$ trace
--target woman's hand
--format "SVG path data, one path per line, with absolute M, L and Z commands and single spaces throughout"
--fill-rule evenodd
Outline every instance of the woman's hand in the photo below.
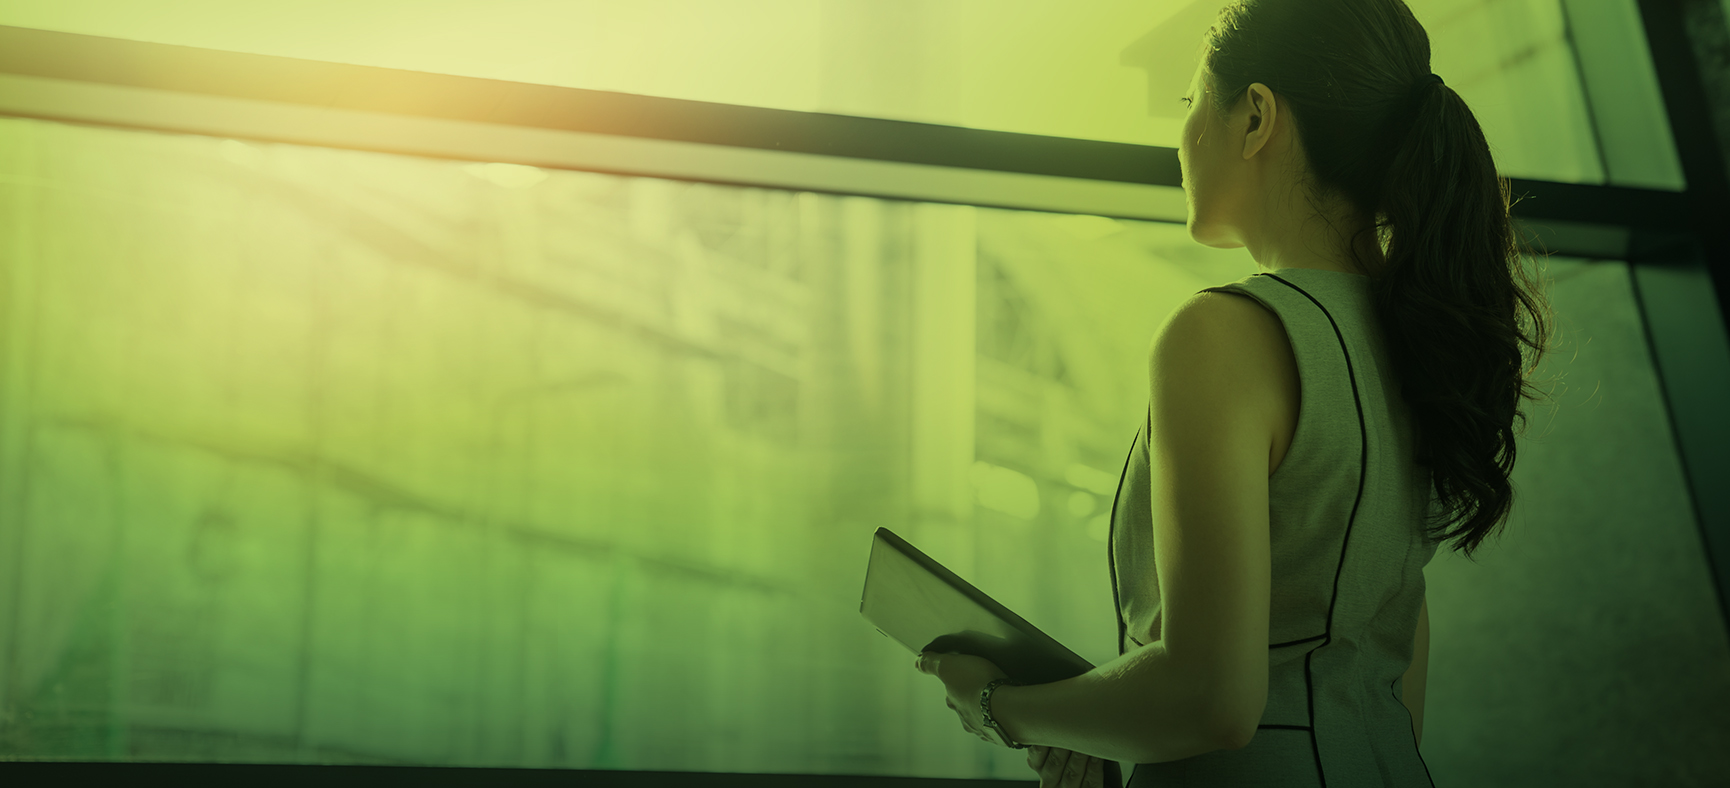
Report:
M 1007 675 L 992 662 L 980 657 L 957 653 L 928 652 L 921 653 L 916 664 L 918 670 L 938 677 L 946 685 L 947 693 L 946 704 L 959 715 L 964 728 L 990 743 L 1002 743 L 983 724 L 983 713 L 979 704 L 980 693 L 989 682 Z M 1104 759 L 1064 749 L 1035 745 L 1028 745 L 1028 765 L 1040 774 L 1040 788 L 1104 788 Z
M 1028 747 L 1028 765 L 1040 775 L 1039 788 L 1104 788 L 1104 761 L 1099 758 L 1063 749 L 1035 745 Z
M 939 653 L 927 651 L 920 654 L 916 664 L 918 670 L 938 677 L 946 686 L 946 704 L 957 713 L 964 728 L 989 743 L 1001 743 L 991 730 L 984 725 L 980 699 L 981 693 L 989 682 L 1008 675 L 990 661 L 980 657 L 958 653 Z

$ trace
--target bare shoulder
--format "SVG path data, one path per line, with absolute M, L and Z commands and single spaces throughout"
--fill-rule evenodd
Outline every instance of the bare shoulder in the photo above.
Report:
M 1150 350 L 1155 359 L 1163 356 L 1173 363 L 1199 362 L 1258 368 L 1292 359 L 1291 345 L 1280 320 L 1274 313 L 1250 297 L 1233 293 L 1203 291 L 1189 298 L 1169 316 L 1156 335 Z
M 1302 389 L 1295 355 L 1282 323 L 1274 313 L 1250 297 L 1230 293 L 1202 292 L 1190 298 L 1168 318 L 1153 341 L 1149 358 L 1150 392 L 1155 419 L 1169 424 L 1206 425 L 1209 437 L 1244 430 L 1243 439 L 1261 446 L 1269 476 L 1282 461 L 1296 429 Z

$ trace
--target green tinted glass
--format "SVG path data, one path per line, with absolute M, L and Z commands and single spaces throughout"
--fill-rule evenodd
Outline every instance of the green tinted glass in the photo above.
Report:
M 1116 655 L 1103 526 L 1123 456 L 1145 411 L 1147 345 L 1159 320 L 1195 290 L 1254 272 L 1247 254 L 1195 246 L 1182 226 L 822 195 L 8 120 L 0 121 L 0 238 L 6 239 L 0 397 L 0 516 L 6 757 L 417 763 L 669 770 L 1025 777 L 1023 753 L 985 748 L 959 728 L 938 684 L 857 613 L 872 531 L 888 525 L 1096 663 Z

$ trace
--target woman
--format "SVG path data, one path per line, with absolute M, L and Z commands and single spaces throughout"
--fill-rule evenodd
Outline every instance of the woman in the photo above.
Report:
M 1469 556 L 1509 512 L 1519 400 L 1534 397 L 1526 377 L 1548 344 L 1548 307 L 1521 265 L 1506 189 L 1471 110 L 1430 71 L 1428 37 L 1402 0 L 1245 0 L 1222 11 L 1184 101 L 1191 103 L 1179 151 L 1191 236 L 1208 247 L 1247 247 L 1262 273 L 1199 293 L 1168 318 L 1150 348 L 1150 410 L 1130 452 L 1111 516 L 1110 567 L 1118 609 L 1120 657 L 1075 679 L 1016 687 L 989 661 L 970 655 L 923 653 L 917 667 L 940 678 L 965 728 L 989 739 L 1026 747 L 1043 786 L 1101 786 L 1104 759 L 1136 763 L 1130 786 L 1430 786 L 1419 751 L 1428 642 L 1423 567 L 1444 539 Z

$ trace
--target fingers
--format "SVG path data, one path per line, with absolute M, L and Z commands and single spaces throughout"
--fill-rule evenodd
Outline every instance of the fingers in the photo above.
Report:
M 1105 788 L 1104 759 L 1060 748 L 1035 745 L 1028 747 L 1028 765 L 1040 775 L 1040 788 Z
M 1098 760 L 1090 756 L 1076 752 L 1069 758 L 1063 771 L 1060 783 L 1061 788 L 1083 788 L 1082 781 L 1088 769 L 1089 763 Z
M 1040 788 L 1060 788 L 1063 784 L 1062 779 L 1069 760 L 1076 754 L 1071 751 L 1060 748 L 1050 748 L 1043 763 L 1038 771 L 1040 776 Z

